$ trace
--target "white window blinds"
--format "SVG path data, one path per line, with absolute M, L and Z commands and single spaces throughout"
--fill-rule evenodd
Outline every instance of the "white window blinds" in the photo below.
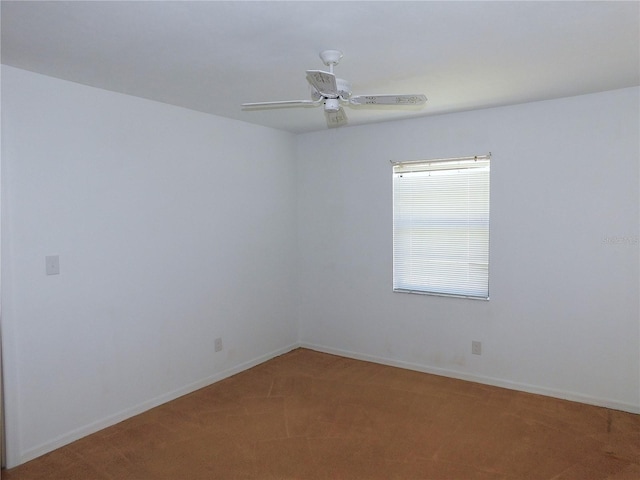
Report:
M 490 155 L 431 161 L 393 163 L 393 291 L 416 293 L 427 293 L 489 299 L 489 213 Z

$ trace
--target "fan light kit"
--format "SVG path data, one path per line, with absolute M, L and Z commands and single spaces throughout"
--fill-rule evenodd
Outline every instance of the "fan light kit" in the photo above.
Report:
M 342 106 L 374 106 L 378 105 L 385 106 L 403 106 L 422 105 L 428 100 L 424 94 L 402 94 L 362 95 L 352 96 L 351 83 L 345 80 L 336 77 L 333 71 L 343 56 L 342 52 L 337 50 L 325 50 L 320 53 L 320 57 L 324 64 L 329 67 L 329 71 L 315 70 L 306 70 L 306 77 L 311 89 L 311 100 L 298 100 L 243 103 L 242 107 L 246 109 L 256 109 L 286 107 L 314 107 L 323 105 L 328 127 L 338 127 L 347 124 L 347 118 Z

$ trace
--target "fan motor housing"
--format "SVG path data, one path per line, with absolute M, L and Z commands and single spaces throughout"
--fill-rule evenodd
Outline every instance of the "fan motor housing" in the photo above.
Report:
M 337 89 L 338 97 L 348 100 L 352 94 L 352 87 L 351 82 L 340 78 L 336 78 L 336 85 Z M 323 97 L 316 89 L 309 85 L 311 92 L 312 99 L 316 101 L 322 99 Z
M 339 99 L 326 98 L 324 106 L 325 111 L 330 112 L 335 112 L 339 111 L 340 107 L 340 104 Z

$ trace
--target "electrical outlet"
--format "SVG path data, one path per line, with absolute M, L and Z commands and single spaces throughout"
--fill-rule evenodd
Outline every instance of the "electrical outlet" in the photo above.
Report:
M 472 354 L 479 355 L 481 355 L 482 345 L 480 341 L 472 341 Z
M 223 345 L 221 336 L 217 338 L 215 338 L 214 343 L 214 350 L 215 352 L 219 352 L 223 350 Z

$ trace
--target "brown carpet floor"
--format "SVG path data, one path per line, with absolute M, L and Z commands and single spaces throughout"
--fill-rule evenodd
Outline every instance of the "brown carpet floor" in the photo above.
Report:
M 557 480 L 640 479 L 640 416 L 633 414 L 339 357 L 299 348 L 263 364 L 99 432 L 4 473 L 3 480 L 87 480 L 310 479 L 456 479 L 552 479 Z

